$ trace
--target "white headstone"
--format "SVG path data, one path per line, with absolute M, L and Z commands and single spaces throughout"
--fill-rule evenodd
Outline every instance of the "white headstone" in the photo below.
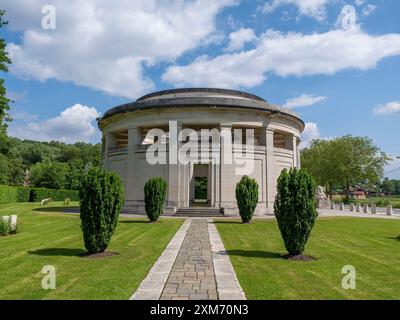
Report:
M 363 208 L 363 212 L 365 213 L 369 213 L 369 205 L 368 204 L 364 204 Z
M 371 207 L 371 212 L 372 214 L 376 214 L 377 212 L 376 204 L 372 204 Z
M 340 210 L 343 211 L 344 209 L 344 204 L 342 203 L 340 203 Z
M 393 215 L 393 206 L 392 205 L 388 205 L 387 208 L 387 215 L 389 216 Z
M 361 211 L 361 207 L 360 203 L 357 203 L 356 206 L 356 212 L 360 212 Z
M 354 204 L 352 203 L 351 202 L 349 208 L 350 206 L 350 211 L 353 212 L 354 210 Z
M 17 215 L 11 215 L 11 230 L 14 231 L 16 230 L 17 226 Z

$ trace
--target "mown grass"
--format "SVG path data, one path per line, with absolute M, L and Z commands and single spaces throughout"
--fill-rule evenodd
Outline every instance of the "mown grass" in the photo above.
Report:
M 173 219 L 161 219 L 159 224 L 148 224 L 146 219 L 133 219 L 121 218 L 109 247 L 111 251 L 118 253 L 118 255 L 100 259 L 90 259 L 82 256 L 85 251 L 80 224 L 79 216 L 73 215 L 60 214 L 64 209 L 62 203 L 51 203 L 40 213 L 41 208 L 36 203 L 20 203 L 0 206 L 0 215 L 18 214 L 18 234 L 0 238 L 0 299 L 128 299 L 139 285 L 181 224 L 183 220 Z M 40 284 L 44 275 L 41 271 L 44 265 L 53 265 L 56 269 L 56 290 L 44 290 Z M 76 207 L 78 203 L 71 203 L 71 208 Z
M 240 283 L 244 290 L 248 299 L 400 299 L 400 220 L 369 219 L 340 217 L 340 218 L 319 218 L 306 247 L 305 254 L 315 257 L 317 261 L 307 262 L 282 260 L 281 255 L 286 253 L 285 248 L 275 221 L 254 221 L 248 225 L 233 221 L 217 221 L 216 225 L 226 247 Z M 346 290 L 342 288 L 342 268 L 346 265 L 353 265 L 356 270 L 356 290 Z

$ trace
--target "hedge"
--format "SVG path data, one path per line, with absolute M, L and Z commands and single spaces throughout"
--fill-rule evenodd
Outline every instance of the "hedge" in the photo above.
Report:
M 54 189 L 38 188 L 30 188 L 29 202 L 33 202 L 40 201 L 47 198 L 51 198 L 54 201 L 63 201 L 67 198 L 68 198 L 72 201 L 79 201 L 79 191 L 75 190 Z
M 70 190 L 38 188 L 20 187 L 0 185 L 0 205 L 5 204 L 19 202 L 29 202 L 40 201 L 46 198 L 52 198 L 53 201 L 64 201 L 67 197 L 72 201 L 79 201 L 79 192 L 76 190 Z
M 0 185 L 0 205 L 3 204 L 18 202 L 27 202 L 29 201 L 30 189 L 26 187 L 16 187 L 10 186 Z

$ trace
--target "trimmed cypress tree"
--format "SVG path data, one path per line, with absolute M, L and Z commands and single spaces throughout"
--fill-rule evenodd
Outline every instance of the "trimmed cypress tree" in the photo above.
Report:
M 243 176 L 239 182 L 237 183 L 235 192 L 236 194 L 236 199 L 239 210 L 240 215 L 243 223 L 249 223 L 251 220 L 256 207 L 258 202 L 258 186 L 257 181 L 247 176 Z
M 316 185 L 314 180 L 308 172 L 302 169 L 299 170 L 295 168 L 288 171 L 284 169 L 278 179 L 277 188 L 277 193 L 274 206 L 275 214 L 284 243 L 287 250 L 291 256 L 300 255 L 304 252 L 304 249 L 313 227 L 317 216 L 315 195 Z
M 157 221 L 162 212 L 166 197 L 167 185 L 166 181 L 160 177 L 156 177 L 149 179 L 146 183 L 144 187 L 145 203 L 145 207 L 146 213 L 150 221 L 153 222 Z
M 123 185 L 121 179 L 116 173 L 107 171 L 98 167 L 92 167 L 83 178 L 80 190 L 80 208 L 81 228 L 83 232 L 84 242 L 85 246 L 89 253 L 101 253 L 107 248 L 117 224 L 121 208 L 124 201 L 123 194 Z

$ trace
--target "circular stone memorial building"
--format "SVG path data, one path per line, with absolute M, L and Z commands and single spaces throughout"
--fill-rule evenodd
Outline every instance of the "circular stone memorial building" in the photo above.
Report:
M 133 102 L 115 107 L 107 111 L 97 122 L 102 133 L 103 157 L 104 168 L 118 173 L 124 182 L 125 192 L 125 210 L 144 214 L 144 185 L 150 177 L 161 177 L 166 180 L 168 187 L 164 213 L 185 214 L 203 212 L 219 214 L 238 215 L 238 210 L 235 198 L 235 186 L 244 174 L 257 180 L 259 188 L 259 201 L 255 214 L 272 214 L 278 176 L 283 168 L 300 167 L 299 147 L 300 135 L 304 129 L 304 122 L 291 111 L 271 104 L 256 95 L 233 90 L 209 88 L 189 88 L 161 91 L 146 95 Z

